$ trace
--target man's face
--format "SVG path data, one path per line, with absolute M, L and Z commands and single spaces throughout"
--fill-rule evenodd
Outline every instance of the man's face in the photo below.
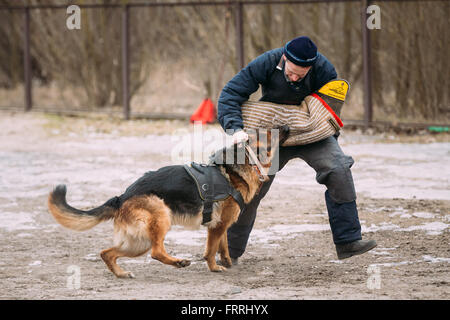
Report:
M 291 62 L 285 57 L 284 56 L 285 64 L 285 72 L 286 76 L 291 82 L 295 82 L 299 81 L 303 78 L 304 78 L 311 68 L 311 66 L 305 67 L 299 66 Z

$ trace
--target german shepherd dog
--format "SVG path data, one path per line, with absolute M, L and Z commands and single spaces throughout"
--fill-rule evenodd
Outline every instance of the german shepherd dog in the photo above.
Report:
M 49 211 L 60 224 L 72 230 L 83 231 L 91 228 L 103 221 L 114 219 L 114 246 L 101 252 L 101 257 L 111 271 L 119 278 L 134 278 L 133 274 L 122 269 L 116 262 L 119 257 L 137 257 L 151 250 L 151 257 L 164 263 L 178 268 L 189 266 L 191 261 L 172 257 L 166 251 L 164 245 L 165 236 L 173 224 L 179 224 L 193 228 L 200 226 L 202 219 L 203 203 L 199 197 L 196 186 L 182 165 L 172 165 L 148 172 L 134 183 L 120 196 L 112 198 L 99 207 L 86 211 L 71 207 L 66 201 L 66 185 L 59 185 L 49 194 L 48 201 Z M 276 150 L 288 137 L 289 127 L 278 127 L 278 136 L 270 130 L 261 129 L 249 134 L 248 146 L 254 150 L 259 150 L 258 157 L 262 164 L 259 168 L 250 161 L 247 153 L 245 157 L 245 163 L 217 164 L 219 171 L 236 190 L 240 192 L 245 203 L 249 203 L 258 191 L 262 182 L 260 169 L 263 168 L 266 179 Z M 225 200 L 214 202 L 211 221 L 205 224 L 208 228 L 207 241 L 204 256 L 210 271 L 217 272 L 225 271 L 231 264 L 227 241 L 227 230 L 238 218 L 241 208 L 231 195 Z M 215 255 L 219 252 L 222 266 L 217 265 Z M 236 156 L 238 148 L 236 144 L 231 147 Z M 225 148 L 215 153 L 229 152 L 230 148 Z M 259 139 L 265 134 L 266 139 Z M 261 135 L 261 130 L 266 132 Z

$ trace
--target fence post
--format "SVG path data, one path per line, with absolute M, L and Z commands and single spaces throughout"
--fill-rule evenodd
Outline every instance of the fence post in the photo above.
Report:
M 361 0 L 361 21 L 363 49 L 363 78 L 364 82 L 363 86 L 364 112 L 364 125 L 366 129 L 372 124 L 373 118 L 372 91 L 372 83 L 371 60 L 371 51 L 370 32 L 366 25 L 367 21 L 367 8 L 370 4 L 370 0 Z
M 24 11 L 24 61 L 23 59 L 24 67 L 24 78 L 25 86 L 24 90 L 25 106 L 25 111 L 30 111 L 32 108 L 32 82 L 31 84 L 32 78 L 31 70 L 30 49 L 30 12 L 29 7 L 26 7 Z
M 245 65 L 244 53 L 243 34 L 244 30 L 243 29 L 243 5 L 242 1 L 236 1 L 235 4 L 235 21 L 236 43 L 236 51 L 237 65 L 238 69 L 242 69 Z
M 122 80 L 123 106 L 124 118 L 129 121 L 130 115 L 130 108 L 129 85 L 129 6 L 124 4 L 122 11 L 122 72 Z

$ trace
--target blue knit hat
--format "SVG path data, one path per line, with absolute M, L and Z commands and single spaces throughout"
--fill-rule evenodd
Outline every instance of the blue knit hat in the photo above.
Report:
M 284 53 L 287 59 L 293 63 L 300 66 L 305 67 L 310 66 L 314 64 L 317 58 L 317 47 L 310 38 L 305 36 L 301 36 L 290 41 L 285 45 L 284 49 Z

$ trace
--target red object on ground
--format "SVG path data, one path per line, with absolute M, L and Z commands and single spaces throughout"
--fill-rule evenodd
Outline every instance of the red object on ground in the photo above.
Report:
M 197 109 L 192 115 L 190 118 L 190 123 L 196 122 L 200 122 L 200 120 L 202 124 L 211 123 L 215 122 L 216 118 L 216 110 L 214 105 L 212 101 L 208 98 L 203 100 L 203 101 Z

